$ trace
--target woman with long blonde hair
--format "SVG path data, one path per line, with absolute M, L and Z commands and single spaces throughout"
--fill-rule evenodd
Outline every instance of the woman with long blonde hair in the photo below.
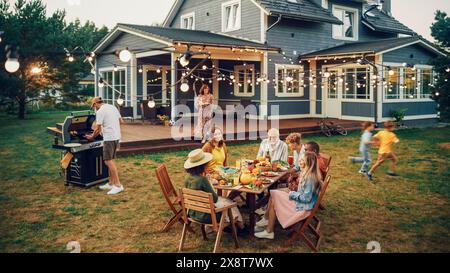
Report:
M 316 154 L 311 152 L 306 152 L 304 156 L 300 161 L 300 167 L 302 171 L 299 177 L 299 185 L 297 191 L 272 190 L 270 199 L 267 211 L 264 217 L 256 225 L 260 228 L 266 228 L 262 231 L 255 233 L 255 237 L 265 239 L 274 239 L 274 228 L 277 219 L 284 229 L 285 229 L 307 218 L 317 201 L 320 192 L 323 179 L 319 168 Z

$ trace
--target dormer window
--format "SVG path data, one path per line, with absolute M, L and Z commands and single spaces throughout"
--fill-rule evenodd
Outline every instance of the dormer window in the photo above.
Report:
M 195 13 L 188 13 L 190 14 L 185 14 L 181 16 L 181 26 L 179 26 L 183 29 L 186 29 L 195 30 Z
M 241 1 L 239 0 L 234 0 L 222 4 L 222 32 L 227 32 L 239 30 L 241 27 Z
M 358 41 L 358 29 L 359 19 L 358 10 L 351 8 L 342 6 L 338 6 L 334 5 L 333 8 L 333 15 L 343 22 L 343 25 L 333 25 L 332 34 L 334 39 L 345 40 Z

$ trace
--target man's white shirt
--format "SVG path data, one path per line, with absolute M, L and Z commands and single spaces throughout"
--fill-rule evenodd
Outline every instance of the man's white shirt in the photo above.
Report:
M 121 117 L 120 113 L 117 108 L 111 105 L 107 104 L 103 104 L 100 109 L 96 113 L 96 120 L 97 124 L 102 126 L 102 133 L 104 141 L 117 141 L 121 139 L 121 134 L 120 121 Z

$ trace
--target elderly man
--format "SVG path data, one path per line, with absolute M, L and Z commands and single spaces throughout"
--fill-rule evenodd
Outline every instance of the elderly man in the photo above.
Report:
M 118 148 L 121 137 L 121 131 L 120 124 L 124 122 L 117 108 L 111 105 L 103 103 L 102 98 L 97 97 L 92 100 L 92 106 L 96 111 L 96 123 L 93 134 L 85 137 L 92 142 L 100 133 L 103 137 L 104 142 L 103 151 L 103 159 L 109 171 L 110 177 L 109 183 L 99 187 L 102 190 L 109 190 L 107 194 L 110 195 L 114 195 L 124 191 L 124 188 L 120 181 L 115 161 Z
M 258 157 L 265 156 L 269 153 L 272 162 L 277 161 L 282 161 L 287 162 L 288 158 L 288 145 L 284 142 L 280 140 L 280 134 L 279 129 L 273 128 L 268 131 L 268 139 L 263 140 L 259 148 Z

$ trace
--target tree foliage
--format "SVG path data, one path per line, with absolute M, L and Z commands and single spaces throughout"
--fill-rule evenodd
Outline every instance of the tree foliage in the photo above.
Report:
M 442 47 L 443 51 L 447 52 L 447 56 L 443 56 L 435 59 L 433 62 L 437 75 L 434 87 L 434 92 L 433 98 L 438 104 L 438 110 L 439 110 L 441 119 L 446 121 L 450 120 L 450 60 L 447 49 L 450 47 L 450 19 L 446 13 L 438 10 L 435 16 L 435 21 L 431 27 L 432 35 L 436 41 L 438 46 Z
M 105 26 L 99 30 L 94 23 L 89 21 L 83 24 L 78 20 L 68 23 L 65 18 L 66 14 L 64 10 L 59 10 L 47 16 L 46 5 L 40 0 L 17 0 L 14 4 L 10 5 L 8 0 L 0 0 L 0 30 L 4 31 L 3 41 L 0 46 L 1 50 L 7 45 L 14 45 L 19 47 L 19 54 L 20 70 L 13 74 L 9 74 L 0 66 L 0 105 L 18 105 L 19 118 L 24 118 L 27 104 L 36 99 L 44 92 L 60 92 L 64 101 L 77 101 L 80 95 L 78 85 L 79 80 L 90 73 L 91 68 L 89 64 L 84 62 L 84 58 L 77 58 L 73 64 L 66 61 L 64 48 L 72 49 L 79 46 L 89 51 L 108 31 Z M 36 74 L 30 73 L 33 66 L 42 68 L 42 73 Z M 0 58 L 0 63 L 4 64 L 7 56 L 1 51 Z

